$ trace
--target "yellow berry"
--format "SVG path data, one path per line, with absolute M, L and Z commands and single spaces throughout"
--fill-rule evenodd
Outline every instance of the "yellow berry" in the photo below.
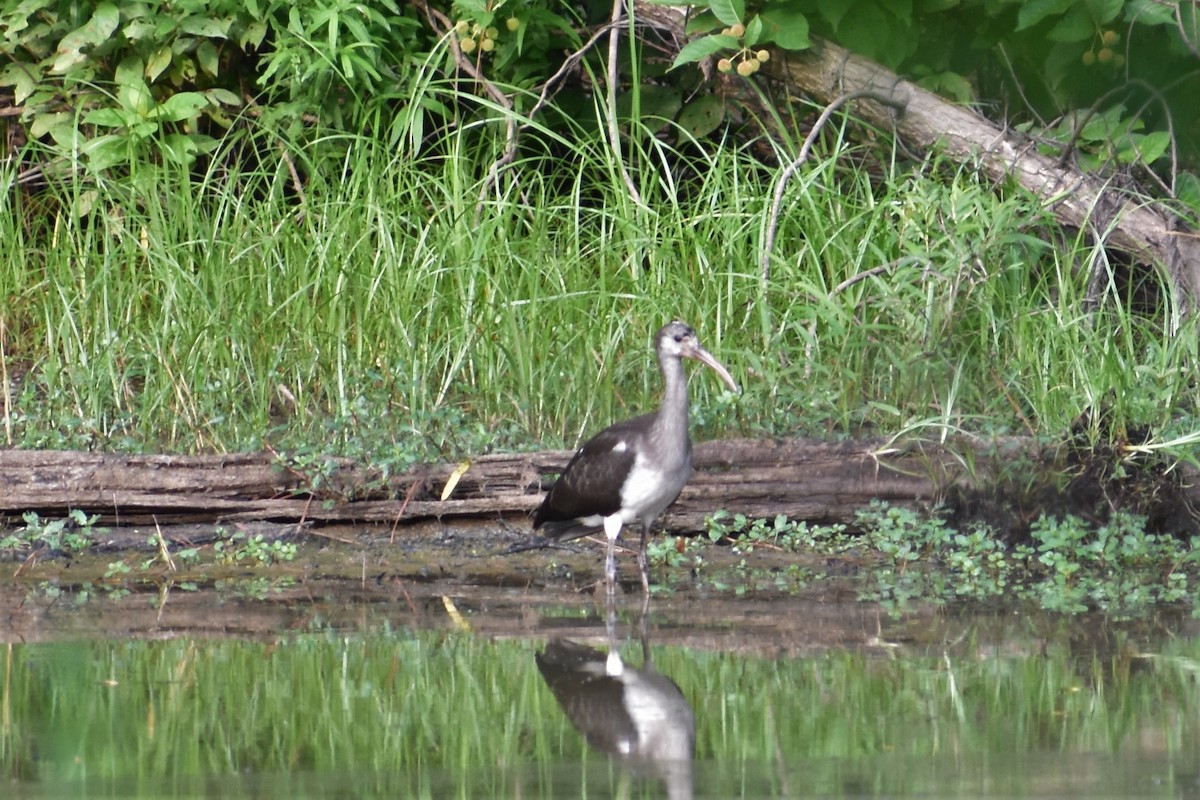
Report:
M 743 77 L 747 77 L 753 73 L 755 68 L 753 60 L 744 60 L 738 63 L 736 70 L 739 75 Z
M 1118 33 L 1113 30 L 1108 30 L 1103 32 L 1101 39 L 1104 45 L 1112 45 L 1118 42 L 1120 38 Z
M 723 58 L 718 61 L 717 67 L 719 72 L 726 73 L 730 72 L 733 68 L 732 62 L 727 58 Z
M 514 17 L 506 19 L 506 27 L 508 31 L 513 32 L 517 31 L 520 25 L 519 19 Z
M 1114 53 L 1110 48 L 1105 47 L 1105 48 L 1100 49 L 1096 55 L 1096 59 L 1101 63 L 1107 63 L 1112 60 Z
M 1084 65 L 1088 66 L 1092 65 L 1095 61 L 1096 57 L 1094 51 L 1089 50 L 1082 53 L 1082 61 Z
M 479 46 L 482 51 L 487 52 L 494 50 L 495 42 L 492 38 L 484 38 L 480 40 Z
M 459 19 L 456 23 L 454 28 L 457 34 L 461 34 L 466 33 L 468 29 L 468 24 L 466 20 Z
M 494 39 L 499 36 L 499 30 L 494 27 L 488 27 L 485 32 L 486 38 Z
M 736 37 L 740 37 L 744 35 L 745 29 L 743 25 L 739 23 L 734 25 L 729 28 L 729 35 Z
M 767 62 L 770 57 L 770 53 L 764 49 L 757 52 L 756 57 L 759 62 Z
M 470 38 L 465 38 L 461 40 L 460 45 L 461 50 L 465 53 L 469 53 L 475 50 L 476 44 L 475 40 Z

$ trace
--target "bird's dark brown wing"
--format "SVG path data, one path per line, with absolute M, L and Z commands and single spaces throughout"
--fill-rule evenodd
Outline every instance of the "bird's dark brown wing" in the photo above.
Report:
M 644 415 L 606 428 L 587 442 L 577 451 L 536 512 L 533 525 L 535 529 L 545 526 L 547 537 L 558 539 L 575 538 L 595 529 L 577 524 L 578 518 L 596 515 L 610 515 L 620 510 L 622 486 L 635 461 L 643 430 L 648 428 L 651 415 Z

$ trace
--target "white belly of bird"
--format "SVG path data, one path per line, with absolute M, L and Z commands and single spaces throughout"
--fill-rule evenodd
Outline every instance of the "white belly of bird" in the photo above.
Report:
M 664 471 L 647 465 L 640 454 L 621 488 L 621 517 L 623 524 L 639 520 L 649 521 L 656 517 L 675 499 L 690 475 L 690 469 Z

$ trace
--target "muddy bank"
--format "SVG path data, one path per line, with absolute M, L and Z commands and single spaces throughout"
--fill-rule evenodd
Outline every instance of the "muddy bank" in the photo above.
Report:
M 264 567 L 162 565 L 138 566 L 154 554 L 145 529 L 115 529 L 96 552 L 77 558 L 48 557 L 24 563 L 10 561 L 0 584 L 0 640 L 15 642 L 97 638 L 249 637 L 269 639 L 292 632 L 363 632 L 412 629 L 469 630 L 489 637 L 566 637 L 584 641 L 603 637 L 604 596 L 595 592 L 602 568 L 602 545 L 582 541 L 566 547 L 509 554 L 504 551 L 526 533 L 491 524 L 444 524 L 429 522 L 410 527 L 403 537 L 394 537 L 386 526 L 350 526 L 284 533 L 298 546 L 295 560 Z M 902 651 L 926 653 L 932 648 L 981 657 L 1003 653 L 1037 654 L 1049 647 L 1065 647 L 1082 654 L 1130 658 L 1164 638 L 1200 634 L 1200 624 L 1183 610 L 1161 610 L 1137 620 L 1116 623 L 1101 615 L 1058 616 L 1020 607 L 949 607 L 916 603 L 899 612 L 856 598 L 854 574 L 874 567 L 870 558 L 810 559 L 813 566 L 846 575 L 787 592 L 772 590 L 764 576 L 804 561 L 806 556 L 761 550 L 742 556 L 727 548 L 708 548 L 704 552 L 706 581 L 697 579 L 686 569 L 660 567 L 646 619 L 655 643 L 772 656 L 794 656 L 849 649 L 885 657 Z M 622 619 L 632 624 L 640 618 L 642 603 L 632 552 L 624 552 L 621 562 L 624 595 L 616 602 Z M 105 579 L 112 563 L 120 558 L 138 567 L 136 573 Z M 711 577 L 720 576 L 727 586 L 715 589 Z M 758 579 L 747 578 L 746 562 Z

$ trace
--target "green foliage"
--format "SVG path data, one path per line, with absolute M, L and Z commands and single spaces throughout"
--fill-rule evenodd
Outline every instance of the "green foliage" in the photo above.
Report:
M 705 518 L 706 537 L 713 543 L 729 543 L 735 552 L 750 553 L 760 546 L 790 552 L 802 552 L 813 549 L 831 553 L 837 552 L 857 546 L 857 537 L 848 535 L 844 525 L 809 526 L 807 522 L 790 520 L 786 515 L 778 515 L 770 520 L 758 518 L 752 519 L 743 514 L 730 514 L 722 508 Z
M 755 49 L 769 43 L 784 50 L 801 51 L 810 47 L 809 30 L 911 77 L 917 84 L 963 103 L 1006 99 L 1017 122 L 1032 134 L 1046 134 L 1058 144 L 1056 155 L 1080 149 L 1085 167 L 1134 165 L 1169 173 L 1174 185 L 1178 163 L 1166 163 L 1167 151 L 1193 169 L 1200 165 L 1200 140 L 1193 131 L 1200 112 L 1190 100 L 1200 89 L 1195 56 L 1200 39 L 1193 3 L 1182 3 L 1178 19 L 1172 4 L 1145 0 L 1052 0 L 1044 3 L 1019 0 L 936 0 L 902 4 L 865 0 L 832 3 L 813 0 L 767 0 L 749 7 L 740 1 L 713 0 L 689 20 L 688 32 L 695 37 L 678 53 L 674 67 L 720 55 L 718 70 L 750 77 L 761 65 Z
M 1045 133 L 1049 140 L 1040 144 L 1039 149 L 1044 153 L 1057 156 L 1067 147 L 1077 149 L 1079 164 L 1087 169 L 1098 170 L 1108 165 L 1136 165 L 1147 169 L 1166 154 L 1171 145 L 1171 135 L 1168 131 L 1142 132 L 1145 128 L 1144 120 L 1130 115 L 1124 105 L 1116 104 L 1101 112 L 1075 112 L 1065 115 L 1063 119 Z M 1027 123 L 1017 127 L 1027 132 L 1032 132 L 1032 123 Z
M 297 554 L 297 545 L 293 542 L 288 542 L 277 539 L 268 540 L 261 534 L 249 535 L 240 531 L 231 532 L 219 530 L 220 537 L 212 546 L 217 563 L 227 565 L 267 566 L 278 563 L 293 561 Z
M 1032 527 L 1028 541 L 1010 546 L 991 528 L 976 522 L 956 531 L 942 519 L 877 501 L 857 513 L 853 531 L 845 526 L 812 526 L 780 516 L 768 521 L 719 511 L 706 519 L 706 539 L 713 544 L 728 543 L 736 553 L 747 554 L 761 550 L 791 552 L 803 557 L 780 572 L 777 561 L 767 560 L 764 567 L 747 558 L 733 568 L 744 577 L 740 589 L 796 591 L 820 581 L 849 581 L 863 598 L 901 609 L 913 603 L 1033 603 L 1047 611 L 1076 614 L 1097 609 L 1119 615 L 1143 615 L 1166 604 L 1190 604 L 1195 608 L 1200 596 L 1200 537 L 1187 542 L 1171 536 L 1147 534 L 1143 516 L 1117 512 L 1104 524 L 1090 525 L 1077 517 L 1041 515 Z M 686 549 L 699 578 L 726 589 L 721 576 L 705 568 L 704 549 L 690 543 Z
M 582 43 L 578 30 L 569 18 L 574 16 L 573 9 L 545 0 L 511 0 L 495 3 L 478 0 L 454 0 L 451 12 L 455 21 L 454 34 L 460 49 L 481 73 L 493 80 L 512 87 L 530 88 L 544 81 L 555 68 L 555 55 L 565 49 L 576 50 Z M 520 103 L 530 99 L 518 92 L 514 98 Z M 453 71 L 454 65 L 448 61 L 445 70 Z
M 191 3 L 135 2 L 80 4 L 57 0 L 27 0 L 7 7 L 0 21 L 6 33 L 0 45 L 0 55 L 6 63 L 0 74 L 0 86 L 10 86 L 31 138 L 49 137 L 59 152 L 76 154 L 93 174 L 118 165 L 127 166 L 149 156 L 161 156 L 185 164 L 212 150 L 216 140 L 202 129 L 202 122 L 214 123 L 216 128 L 227 127 L 226 111 L 242 104 L 242 96 L 251 88 L 240 83 L 241 50 L 260 46 L 266 33 L 265 19 L 257 13 L 258 5 L 224 0 Z
M 185 3 L 125 1 L 81 4 L 60 0 L 24 0 L 0 16 L 6 35 L 0 43 L 0 55 L 7 64 L 0 72 L 0 86 L 10 86 L 31 139 L 47 138 L 53 152 L 77 156 L 91 175 L 117 167 L 128 169 L 145 160 L 165 160 L 189 166 L 214 149 L 221 134 L 236 124 L 236 115 L 247 99 L 268 119 L 287 121 L 297 133 L 308 116 L 334 127 L 354 129 L 383 97 L 397 101 L 409 95 L 406 78 L 426 46 L 417 21 L 389 0 L 368 4 L 323 0 L 300 7 L 278 0 L 264 3 L 235 0 L 194 0 Z
M 883 558 L 884 565 L 873 572 L 873 586 L 865 592 L 866 597 L 902 603 L 916 599 L 946 601 L 957 598 L 983 600 L 1020 598 L 1035 601 L 1046 610 L 1074 613 L 1095 609 L 1130 614 L 1141 613 L 1159 604 L 1192 602 L 1200 591 L 1200 576 L 1191 565 L 1200 540 L 1187 543 L 1170 536 L 1146 534 L 1144 518 L 1124 513 L 1115 513 L 1109 521 L 1094 527 L 1075 517 L 1057 518 L 1043 515 L 1034 523 L 1029 541 L 1007 549 L 993 531 L 978 526 L 955 533 L 936 517 L 924 519 L 909 510 L 877 502 L 858 513 L 858 522 L 865 532 L 865 542 Z
M 78 509 L 71 509 L 66 517 L 46 520 L 34 511 L 24 512 L 23 517 L 26 526 L 0 538 L 0 551 L 8 551 L 22 554 L 28 551 L 39 551 L 43 550 L 70 555 L 84 551 L 92 545 L 98 515 L 88 515 Z

